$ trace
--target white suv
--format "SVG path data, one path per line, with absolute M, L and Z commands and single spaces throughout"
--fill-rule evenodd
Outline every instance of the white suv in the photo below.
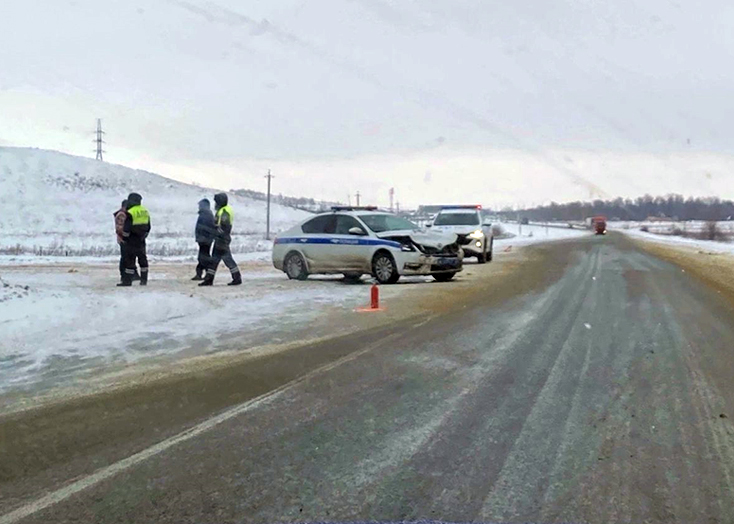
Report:
M 349 279 L 358 279 L 364 274 L 372 274 L 379 283 L 394 283 L 403 275 L 431 275 L 438 281 L 449 281 L 462 269 L 463 253 L 457 242 L 457 235 L 449 232 L 427 231 L 405 219 L 373 208 L 335 207 L 332 212 L 318 215 L 280 234 L 274 241 L 273 254 L 273 263 L 276 268 L 285 272 L 289 278 L 302 280 L 315 273 L 328 274 L 342 274 Z
M 467 257 L 476 256 L 478 263 L 482 264 L 492 260 L 493 254 L 493 240 L 491 223 L 482 219 L 481 206 L 475 205 L 460 205 L 458 206 L 444 206 L 435 217 L 430 227 L 435 231 L 450 232 L 458 235 L 458 242 Z

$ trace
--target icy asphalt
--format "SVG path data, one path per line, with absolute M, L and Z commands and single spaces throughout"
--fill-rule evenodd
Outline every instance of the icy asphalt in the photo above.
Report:
M 187 382 L 0 419 L 0 522 L 205 523 L 434 519 L 456 521 L 565 522 L 734 522 L 734 353 L 734 310 L 727 298 L 676 266 L 649 255 L 618 234 L 542 246 L 497 289 L 466 296 L 427 321 L 411 318 L 352 337 L 326 341 L 263 359 L 212 378 L 192 377 Z M 140 451 L 139 460 L 120 461 Z M 175 417 L 190 410 L 187 420 Z

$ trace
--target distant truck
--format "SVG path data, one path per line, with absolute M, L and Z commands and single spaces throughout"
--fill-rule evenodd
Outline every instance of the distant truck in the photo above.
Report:
M 602 216 L 596 216 L 591 219 L 592 228 L 595 232 L 595 234 L 600 235 L 605 235 L 607 232 L 607 222 L 606 217 Z

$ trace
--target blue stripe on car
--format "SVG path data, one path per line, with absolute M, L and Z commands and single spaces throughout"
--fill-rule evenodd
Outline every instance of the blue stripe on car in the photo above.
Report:
M 344 238 L 322 237 L 279 237 L 275 239 L 275 244 L 325 244 L 348 245 L 383 245 L 400 249 L 401 245 L 399 242 L 370 238 Z

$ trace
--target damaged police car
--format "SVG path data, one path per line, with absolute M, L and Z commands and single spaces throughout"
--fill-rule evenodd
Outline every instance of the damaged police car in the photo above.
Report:
M 374 207 L 334 207 L 331 212 L 320 214 L 277 236 L 274 242 L 273 263 L 276 268 L 285 272 L 290 279 L 306 279 L 309 274 L 344 274 L 345 278 L 357 280 L 364 274 L 372 275 L 379 283 L 396 283 L 402 275 L 431 275 L 438 281 L 450 281 L 462 268 L 463 252 L 458 243 L 456 234 L 427 231 L 405 219 L 389 213 L 379 211 Z

